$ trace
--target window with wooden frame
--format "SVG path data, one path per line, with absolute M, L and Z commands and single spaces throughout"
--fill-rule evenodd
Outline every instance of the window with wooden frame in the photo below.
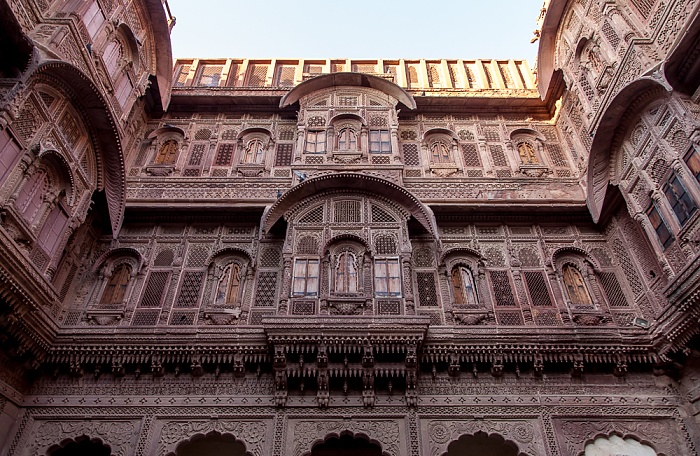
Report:
M 391 154 L 391 145 L 390 134 L 389 130 L 369 130 L 369 152 L 375 154 Z
M 448 145 L 440 141 L 431 144 L 430 149 L 431 155 L 431 159 L 433 163 L 453 163 L 452 157 L 450 151 L 450 149 Z
M 224 271 L 218 285 L 215 301 L 216 305 L 223 306 L 234 305 L 240 303 L 241 285 L 241 267 L 236 263 L 231 263 L 225 267 Z
M 50 257 L 55 253 L 60 245 L 64 232 L 68 225 L 69 217 L 67 212 L 60 202 L 56 204 L 48 215 L 37 238 L 39 245 Z
M 678 177 L 675 173 L 672 173 L 667 182 L 662 189 L 667 198 L 669 203 L 681 226 L 685 224 L 687 221 L 697 209 L 695 202 L 687 191 Z
M 326 131 L 308 131 L 306 137 L 305 148 L 304 152 L 308 154 L 325 154 L 326 150 Z
M 337 151 L 353 151 L 357 150 L 357 134 L 351 127 L 347 127 L 340 130 L 337 137 Z
M 249 141 L 244 151 L 243 158 L 243 163 L 252 164 L 259 164 L 263 162 L 264 146 L 263 141 L 259 139 L 254 139 Z
M 15 203 L 16 207 L 28 223 L 33 223 L 40 210 L 43 200 L 43 196 L 48 192 L 49 184 L 48 177 L 45 171 L 38 169 L 32 176 L 23 186 Z
M 299 258 L 295 259 L 294 268 L 292 292 L 292 297 L 314 297 L 318 296 L 319 282 L 319 259 L 307 259 Z
M 176 140 L 171 139 L 167 140 L 161 144 L 160 148 L 154 162 L 155 164 L 164 165 L 171 165 L 176 163 L 179 146 Z
M 686 164 L 698 183 L 700 183 L 700 154 L 696 148 L 692 147 L 685 156 L 684 160 Z
M 522 163 L 526 165 L 541 164 L 535 150 L 531 144 L 527 142 L 520 142 L 517 146 L 518 153 L 520 157 Z
M 125 263 L 122 263 L 115 268 L 105 288 L 100 301 L 100 304 L 104 306 L 110 306 L 123 305 L 126 295 L 127 288 L 131 277 L 131 266 Z
M 453 268 L 451 273 L 452 279 L 452 285 L 454 301 L 455 305 L 462 306 L 474 306 L 478 304 L 477 295 L 473 275 L 470 269 L 463 265 L 458 265 Z
M 375 295 L 379 297 L 397 297 L 401 296 L 401 276 L 399 258 L 376 258 L 374 262 L 374 273 Z
M 356 293 L 358 290 L 358 277 L 356 259 L 355 255 L 348 250 L 345 250 L 340 253 L 337 258 L 335 270 L 335 284 L 334 288 L 336 293 Z
M 593 302 L 591 296 L 581 273 L 576 267 L 570 264 L 567 264 L 562 267 L 562 275 L 564 283 L 570 302 L 575 305 L 582 306 L 592 306 Z
M 652 201 L 646 212 L 648 218 L 652 227 L 656 233 L 659 240 L 663 247 L 666 248 L 673 242 L 674 238 L 666 223 L 653 202 Z

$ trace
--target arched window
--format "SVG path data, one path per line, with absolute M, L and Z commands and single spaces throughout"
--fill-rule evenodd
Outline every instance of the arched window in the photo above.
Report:
M 231 305 L 239 303 L 240 299 L 241 283 L 241 270 L 239 264 L 233 263 L 226 266 L 218 287 L 216 297 L 216 305 Z
M 343 128 L 338 135 L 338 145 L 337 150 L 342 151 L 346 151 L 357 150 L 357 136 L 354 130 L 350 128 Z
M 53 255 L 59 246 L 65 230 L 68 224 L 69 216 L 59 202 L 50 212 L 38 236 L 38 243 L 49 256 Z
M 571 303 L 575 305 L 581 305 L 592 306 L 593 304 L 591 297 L 580 271 L 574 266 L 568 264 L 563 266 L 562 273 L 565 286 Z
M 518 144 L 517 148 L 522 164 L 539 164 L 539 160 L 532 145 L 528 143 L 524 142 Z
M 29 224 L 33 223 L 41 207 L 43 195 L 47 193 L 49 186 L 48 177 L 44 171 L 40 170 L 33 174 L 23 187 L 17 199 L 16 204 L 17 208 Z
M 453 268 L 452 271 L 452 280 L 453 292 L 456 305 L 477 305 L 477 299 L 473 276 L 471 270 L 465 266 L 460 265 Z
M 161 146 L 158 154 L 155 160 L 155 164 L 164 164 L 162 165 L 174 164 L 177 158 L 178 145 L 177 141 L 171 139 L 164 142 Z
M 110 76 L 115 76 L 114 75 L 119 68 L 119 60 L 122 55 L 122 46 L 119 40 L 116 39 L 109 42 L 105 49 L 103 53 L 103 59 L 106 68 Z
M 248 143 L 244 152 L 243 163 L 256 164 L 262 163 L 264 148 L 263 142 L 259 139 L 253 139 Z
M 335 289 L 336 293 L 353 293 L 357 292 L 358 285 L 357 276 L 357 268 L 354 254 L 348 251 L 344 251 L 338 255 L 336 267 L 336 272 Z
M 101 303 L 103 305 L 122 305 L 126 295 L 126 291 L 131 275 L 131 267 L 127 264 L 123 263 L 114 270 L 112 274 L 102 296 Z
M 449 147 L 445 143 L 441 142 L 434 142 L 430 147 L 432 158 L 432 163 L 452 163 L 452 159 Z

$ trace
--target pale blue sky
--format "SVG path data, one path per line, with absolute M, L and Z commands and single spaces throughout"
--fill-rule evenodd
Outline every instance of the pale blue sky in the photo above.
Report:
M 459 58 L 466 59 L 526 59 L 533 65 L 538 44 L 529 44 L 543 0 L 463 0 L 459 1 L 371 0 L 299 0 L 295 1 L 269 0 L 168 0 L 172 13 L 178 19 L 172 33 L 173 57 L 295 58 L 316 59 L 328 58 L 375 59 Z

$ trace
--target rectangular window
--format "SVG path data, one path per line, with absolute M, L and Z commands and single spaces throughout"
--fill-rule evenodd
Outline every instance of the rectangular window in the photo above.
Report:
M 233 154 L 235 149 L 235 143 L 225 143 L 219 145 L 218 148 L 214 163 L 215 166 L 230 166 L 232 161 Z
M 379 297 L 385 297 L 390 296 L 397 297 L 401 295 L 401 277 L 399 264 L 399 260 L 396 258 L 385 258 L 381 259 L 375 259 L 374 267 L 375 269 L 375 295 Z
M 296 297 L 305 296 L 309 296 L 313 297 L 318 296 L 319 270 L 319 260 L 315 259 L 295 259 L 294 270 L 292 293 L 292 296 Z
M 370 153 L 383 154 L 387 154 L 391 153 L 391 147 L 390 134 L 388 130 L 370 130 L 369 135 L 369 149 Z
M 684 160 L 691 172 L 694 176 L 697 182 L 700 183 L 700 153 L 693 147 L 686 155 Z
M 325 154 L 326 136 L 325 131 L 309 131 L 306 138 L 305 153 L 312 154 Z
M 133 88 L 133 86 L 127 74 L 123 73 L 118 81 L 117 80 L 115 91 L 115 96 L 120 106 L 120 107 L 124 108 Z
M 673 241 L 673 237 L 670 231 L 661 216 L 655 205 L 652 203 L 647 210 L 647 215 L 651 224 L 657 235 L 661 243 L 664 248 L 668 247 Z
M 18 144 L 10 137 L 8 128 L 0 131 L 0 186 L 4 182 L 5 178 L 14 167 L 18 158 L 19 158 L 21 150 Z
M 292 162 L 293 154 L 293 144 L 278 144 L 277 147 L 275 162 L 275 166 L 290 166 Z
M 695 203 L 683 186 L 677 175 L 674 172 L 669 179 L 667 184 L 662 188 L 680 224 L 683 225 L 697 209 Z
M 86 27 L 90 37 L 94 38 L 101 25 L 103 24 L 105 20 L 104 16 L 101 11 L 99 6 L 96 1 L 93 1 L 88 8 L 84 14 L 82 19 Z

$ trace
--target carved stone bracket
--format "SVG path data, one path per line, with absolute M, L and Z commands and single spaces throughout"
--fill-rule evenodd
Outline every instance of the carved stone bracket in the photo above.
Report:
M 269 449 L 265 449 L 264 445 L 268 432 L 268 425 L 263 421 L 243 421 L 221 420 L 195 421 L 188 420 L 184 421 L 170 421 L 162 429 L 157 452 L 158 456 L 174 455 L 178 445 L 184 441 L 198 434 L 205 435 L 212 432 L 231 435 L 244 443 L 247 453 L 256 456 L 262 456 L 268 453 Z
M 445 454 L 450 443 L 457 440 L 462 436 L 475 434 L 480 431 L 489 434 L 498 434 L 506 440 L 510 440 L 518 446 L 519 454 L 547 454 L 544 444 L 545 439 L 542 432 L 535 420 L 500 421 L 489 420 L 456 421 L 448 420 L 431 420 L 427 424 L 429 452 L 424 453 L 433 456 L 439 456 Z
M 331 421 L 302 421 L 295 424 L 293 433 L 294 445 L 293 456 L 301 456 L 309 453 L 314 445 L 322 442 L 327 438 L 333 436 L 337 437 L 348 432 L 357 435 L 367 436 L 371 441 L 379 443 L 382 449 L 382 454 L 396 456 L 407 453 L 398 446 L 402 440 L 400 434 L 399 425 L 396 421 L 384 420 L 373 420 L 369 421 L 357 420 L 348 421 L 340 420 Z

